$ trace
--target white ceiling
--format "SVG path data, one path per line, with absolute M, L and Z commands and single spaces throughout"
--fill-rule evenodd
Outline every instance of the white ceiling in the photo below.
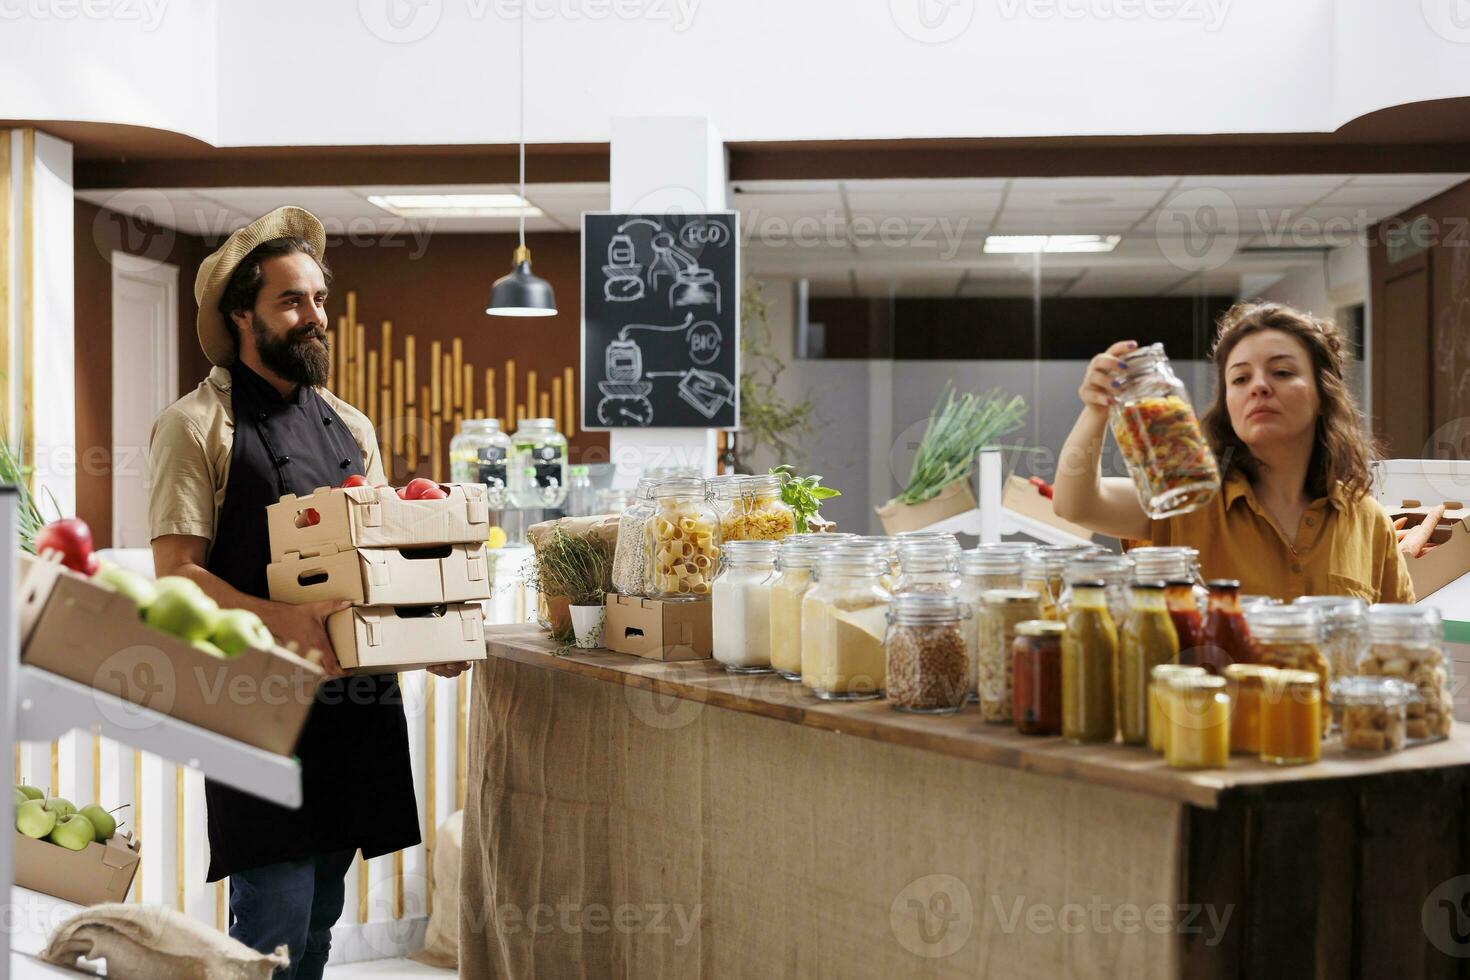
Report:
M 1322 266 L 1322 248 L 1359 241 L 1370 223 L 1399 212 L 1469 178 L 1468 174 L 1293 175 L 1289 176 L 1195 176 L 906 180 L 743 181 L 731 185 L 730 204 L 741 211 L 745 271 L 768 278 L 808 278 L 816 295 L 1028 296 L 1037 288 L 1045 296 L 1168 295 L 1239 292 L 1243 281 L 1261 284 L 1303 265 Z M 331 234 L 511 232 L 515 218 L 402 220 L 369 203 L 367 196 L 390 193 L 516 193 L 511 185 L 98 190 L 79 192 L 79 198 L 188 233 L 217 237 L 282 204 L 296 204 L 319 214 Z M 581 212 L 608 208 L 607 184 L 531 184 L 526 196 L 545 216 L 526 220 L 527 232 L 578 231 Z M 981 247 L 987 234 L 1119 234 L 1118 248 L 1105 254 L 985 255 Z M 1209 272 L 1193 272 L 1172 261 L 1190 229 L 1175 209 L 1230 233 L 1237 249 Z

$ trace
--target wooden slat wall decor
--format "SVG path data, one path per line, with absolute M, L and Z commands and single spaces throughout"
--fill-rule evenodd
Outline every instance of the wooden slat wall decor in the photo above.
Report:
M 383 449 L 383 469 L 388 479 L 398 485 L 420 474 L 439 481 L 449 479 L 448 445 L 465 419 L 496 418 L 508 434 L 521 420 L 538 415 L 555 419 L 558 429 L 570 438 L 576 431 L 576 368 L 569 365 L 543 382 L 533 368 L 524 372 L 524 401 L 517 402 L 517 373 L 515 359 L 506 359 L 502 367 L 479 367 L 465 359 L 463 339 L 430 340 L 427 358 L 417 358 L 415 337 L 386 320 L 372 328 L 361 320 L 355 290 L 346 292 L 346 311 L 327 332 L 332 351 L 327 388 L 365 413 L 374 426 Z M 483 378 L 482 400 L 476 399 L 476 378 Z

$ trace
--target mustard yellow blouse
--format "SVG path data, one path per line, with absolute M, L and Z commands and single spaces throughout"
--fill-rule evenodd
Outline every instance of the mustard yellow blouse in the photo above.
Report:
M 1208 504 L 1190 513 L 1151 522 L 1151 542 L 1158 546 L 1188 546 L 1197 548 L 1204 577 L 1239 579 L 1242 594 L 1270 596 L 1288 600 L 1304 595 L 1350 595 L 1368 602 L 1412 603 L 1415 599 L 1412 583 L 1387 512 L 1368 495 L 1350 501 L 1340 488 L 1308 505 L 1294 539 L 1289 541 L 1259 504 L 1249 480 L 1237 470 L 1226 479 L 1221 491 Z

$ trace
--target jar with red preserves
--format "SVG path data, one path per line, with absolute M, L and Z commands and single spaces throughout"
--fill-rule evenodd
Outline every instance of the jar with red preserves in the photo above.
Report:
M 1030 620 L 1017 624 L 1013 651 L 1013 717 L 1017 731 L 1026 735 L 1059 735 L 1062 729 L 1062 699 L 1061 646 L 1066 624 L 1048 620 Z

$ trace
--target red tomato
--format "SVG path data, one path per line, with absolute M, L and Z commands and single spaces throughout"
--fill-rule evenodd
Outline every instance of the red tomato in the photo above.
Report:
M 410 500 L 421 499 L 430 489 L 439 490 L 438 485 L 428 478 L 415 478 L 408 483 L 404 489 L 404 498 Z
M 401 488 L 396 488 L 395 492 L 400 499 L 408 499 L 406 492 L 406 487 L 399 487 Z
M 299 514 L 295 523 L 298 528 L 302 528 L 316 525 L 320 523 L 320 516 L 318 511 L 313 508 L 309 508 Z
M 423 490 L 417 499 L 423 500 L 440 499 L 446 499 L 449 495 L 440 487 L 436 485 Z
M 36 554 L 42 556 L 54 551 L 59 555 L 64 566 L 78 573 L 90 576 L 96 571 L 96 561 L 93 557 L 93 541 L 89 526 L 79 518 L 72 517 L 55 521 L 41 528 L 36 534 L 34 543 Z
M 343 488 L 347 488 L 367 485 L 367 481 L 365 477 L 361 475 L 354 475 L 347 477 L 340 486 Z

